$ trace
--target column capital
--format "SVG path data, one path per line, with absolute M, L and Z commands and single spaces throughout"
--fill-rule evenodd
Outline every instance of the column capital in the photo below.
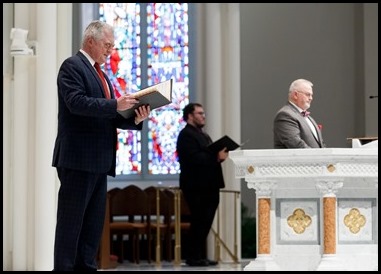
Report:
M 252 182 L 249 181 L 247 185 L 249 189 L 255 189 L 257 198 L 270 198 L 272 193 L 272 190 L 276 188 L 277 187 L 277 183 L 275 181 L 271 180 L 266 180 L 262 181 L 258 181 Z
M 343 187 L 343 181 L 341 180 L 317 180 L 316 184 L 316 188 L 323 196 L 324 197 L 336 197 L 336 193 L 339 189 Z

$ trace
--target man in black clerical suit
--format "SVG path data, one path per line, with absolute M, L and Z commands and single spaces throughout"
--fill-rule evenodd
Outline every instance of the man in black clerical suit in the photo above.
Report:
M 219 203 L 219 192 L 220 188 L 224 188 L 224 181 L 221 164 L 228 156 L 228 152 L 225 148 L 216 152 L 211 151 L 207 146 L 212 143 L 211 137 L 202 130 L 205 124 L 205 113 L 201 104 L 195 103 L 189 103 L 183 110 L 183 118 L 187 124 L 180 132 L 177 141 L 177 150 L 179 158 L 181 172 L 180 175 L 180 186 L 191 213 L 191 223 L 189 243 L 189 255 L 186 262 L 189 266 L 205 266 L 218 264 L 214 261 L 208 260 L 205 253 L 206 240 L 214 219 L 215 214 Z

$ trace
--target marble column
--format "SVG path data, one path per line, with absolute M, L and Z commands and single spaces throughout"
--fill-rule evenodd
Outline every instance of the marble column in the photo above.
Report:
M 273 189 L 278 185 L 273 181 L 265 181 L 261 182 L 255 181 L 257 182 L 248 182 L 248 188 L 252 188 L 256 190 L 257 208 L 257 253 L 257 258 L 249 263 L 244 269 L 246 271 L 269 271 L 280 270 L 274 259 L 271 254 L 271 197 Z
M 339 189 L 343 187 L 343 182 L 340 180 L 318 180 L 316 187 L 318 191 L 322 194 L 323 198 L 323 240 L 323 252 L 322 259 L 317 269 L 318 271 L 337 270 L 335 271 L 345 270 L 343 265 L 337 260 L 336 253 L 336 246 L 337 242 L 336 237 L 336 218 L 337 204 L 336 193 Z
M 323 216 L 324 228 L 324 254 L 336 254 L 336 202 L 336 198 L 334 197 L 324 197 L 323 200 L 323 212 L 324 218 Z
M 258 254 L 270 254 L 270 205 L 271 203 L 270 198 L 259 198 L 258 201 Z

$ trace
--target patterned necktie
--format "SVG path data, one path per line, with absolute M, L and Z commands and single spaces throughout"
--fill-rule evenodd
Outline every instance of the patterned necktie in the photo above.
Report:
M 109 99 L 111 98 L 107 83 L 105 79 L 102 71 L 100 67 L 99 63 L 96 62 L 94 65 L 95 68 L 99 76 L 102 83 L 104 89 L 105 95 L 106 98 Z
M 302 111 L 301 113 L 303 117 L 308 117 L 310 113 L 311 112 L 306 111 Z

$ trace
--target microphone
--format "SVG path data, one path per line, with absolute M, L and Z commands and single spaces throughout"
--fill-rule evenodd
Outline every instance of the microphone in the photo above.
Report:
M 370 99 L 377 98 L 378 98 L 378 95 L 373 95 L 369 96 Z

